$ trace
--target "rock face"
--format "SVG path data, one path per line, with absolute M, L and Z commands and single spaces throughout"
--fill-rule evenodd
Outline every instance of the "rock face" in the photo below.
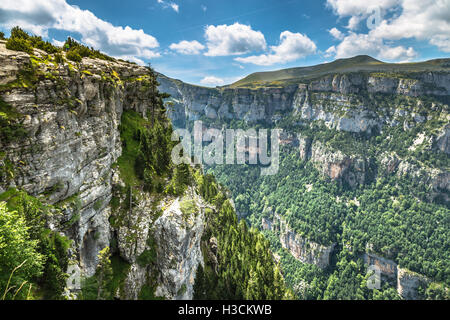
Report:
M 367 160 L 361 157 L 344 155 L 345 154 L 338 150 L 331 150 L 318 141 L 315 141 L 311 147 L 311 156 L 310 160 L 316 164 L 316 168 L 323 174 L 334 180 L 339 180 L 344 182 L 353 188 L 358 185 L 362 185 L 365 183 L 368 170 L 368 165 Z
M 160 75 L 158 79 L 161 84 L 160 89 L 173 95 L 172 100 L 174 107 L 170 114 L 175 123 L 183 127 L 190 121 L 201 119 L 221 120 L 225 124 L 232 120 L 243 120 L 250 124 L 262 120 L 270 127 L 291 117 L 299 119 L 294 125 L 306 127 L 322 123 L 327 129 L 368 137 L 379 134 L 388 127 L 392 128 L 403 125 L 404 131 L 408 131 L 421 124 L 444 123 L 443 126 L 428 131 L 423 138 L 429 145 L 425 149 L 448 154 L 450 150 L 448 123 L 450 119 L 447 106 L 439 111 L 435 102 L 426 110 L 422 96 L 431 95 L 442 97 L 448 96 L 450 91 L 450 74 L 446 72 L 423 72 L 400 77 L 392 74 L 356 73 L 329 75 L 301 84 L 256 89 L 223 87 L 219 88 L 206 88 L 189 85 Z M 363 150 L 351 154 L 341 148 L 331 147 L 328 143 L 310 134 L 301 133 L 292 140 L 282 139 L 281 144 L 287 143 L 299 146 L 300 158 L 314 163 L 315 167 L 325 176 L 344 183 L 353 188 L 373 181 L 377 174 L 396 173 L 400 176 L 412 175 L 433 189 L 432 198 L 438 197 L 448 202 L 449 184 L 449 172 L 442 168 L 431 168 L 414 165 L 407 160 L 396 157 L 398 163 L 388 162 L 389 170 L 385 170 L 386 161 L 382 154 L 372 158 L 368 157 Z M 294 136 L 303 129 L 298 129 L 295 133 L 291 132 L 286 135 Z M 414 141 L 413 149 L 422 143 Z M 379 163 L 383 163 L 380 168 L 375 168 Z M 427 173 L 422 175 L 422 169 Z M 347 150 L 353 147 L 347 146 Z
M 372 253 L 365 253 L 363 256 L 364 263 L 370 266 L 376 266 L 380 271 L 382 276 L 388 279 L 389 280 L 396 280 L 397 278 L 397 264 L 393 261 L 392 260 L 381 257 Z
M 6 144 L 0 141 L 0 147 L 5 153 L 4 158 L 20 167 L 13 178 L 0 180 L 0 192 L 11 186 L 21 187 L 32 195 L 47 194 L 50 202 L 55 203 L 71 197 L 77 197 L 80 203 L 79 218 L 73 238 L 81 266 L 86 275 L 92 275 L 96 268 L 98 251 L 109 245 L 110 233 L 108 219 L 110 211 L 108 204 L 111 198 L 111 166 L 121 154 L 121 145 L 118 127 L 123 109 L 135 107 L 143 103 L 139 98 L 127 92 L 132 85 L 121 84 L 116 88 L 113 83 L 103 81 L 99 73 L 111 75 L 114 69 L 124 74 L 136 75 L 145 74 L 145 68 L 132 68 L 128 65 L 119 63 L 109 63 L 85 59 L 78 69 L 67 64 L 63 65 L 38 63 L 46 58 L 37 50 L 33 63 L 28 55 L 5 49 L 4 45 L 0 43 L 0 66 L 6 66 L 13 79 L 13 69 L 17 78 L 18 70 L 33 67 L 37 75 L 45 79 L 37 82 L 34 87 L 10 87 L 1 92 L 1 98 L 23 116 L 23 127 L 29 133 L 23 141 Z M 68 210 L 65 219 L 69 220 L 74 213 Z M 55 74 L 54 79 L 45 77 L 48 74 Z M 15 60 L 14 68 L 11 68 L 10 60 Z
M 212 118 L 245 120 L 250 123 L 263 120 L 269 123 L 277 121 L 279 117 L 293 111 L 301 114 L 302 118 L 310 120 L 323 120 L 337 130 L 352 132 L 369 132 L 375 127 L 380 127 L 387 119 L 380 118 L 375 111 L 369 110 L 363 101 L 357 98 L 358 94 L 366 92 L 372 94 L 376 93 L 415 97 L 427 95 L 446 96 L 450 94 L 450 74 L 442 72 L 429 72 L 416 74 L 409 78 L 397 78 L 391 75 L 369 74 L 358 73 L 329 75 L 312 81 L 308 84 L 290 85 L 282 87 L 270 87 L 254 89 L 225 87 L 221 88 L 208 88 L 190 85 L 177 80 L 172 79 L 160 74 L 158 78 L 161 91 L 171 94 L 175 109 L 170 114 L 175 123 L 181 124 L 204 117 Z M 335 113 L 338 108 L 340 113 Z
M 303 263 L 309 264 L 313 264 L 323 269 L 328 268 L 330 261 L 330 257 L 336 244 L 332 244 L 328 246 L 322 245 L 309 240 L 295 233 L 289 226 L 285 220 L 278 215 L 274 214 L 273 221 L 267 218 L 263 218 L 262 223 L 263 229 L 275 231 L 279 236 L 282 246 L 290 252 L 295 258 Z
M 363 258 L 366 265 L 372 266 L 376 266 L 380 272 L 383 280 L 395 283 L 399 296 L 407 300 L 415 300 L 420 299 L 419 292 L 419 287 L 425 288 L 429 282 L 429 278 L 398 266 L 394 261 L 384 258 L 372 253 L 364 253 Z
M 183 124 L 187 121 L 193 121 L 205 117 L 212 119 L 233 119 L 244 120 L 248 122 L 253 122 L 271 119 L 290 110 L 296 89 L 296 86 L 289 86 L 285 88 L 263 88 L 255 90 L 243 88 L 227 88 L 223 89 L 199 87 L 191 85 L 159 75 L 158 80 L 160 84 L 160 91 L 169 93 L 172 95 L 171 99 L 174 104 L 174 111 L 169 114 L 175 125 Z
M 119 127 L 123 110 L 133 110 L 144 116 L 151 103 L 151 95 L 143 79 L 149 74 L 146 68 L 120 61 L 108 61 L 84 58 L 82 62 L 76 65 L 69 62 L 57 63 L 43 52 L 36 50 L 33 55 L 7 50 L 4 43 L 0 41 L 0 98 L 20 115 L 20 121 L 27 134 L 24 139 L 13 141 L 0 141 L 0 194 L 10 187 L 24 188 L 30 195 L 41 197 L 63 209 L 63 215 L 51 219 L 50 226 L 53 230 L 61 232 L 73 240 L 70 255 L 75 263 L 81 267 L 82 275 L 88 277 L 95 273 L 99 251 L 110 245 L 112 238 L 117 244 L 118 254 L 131 265 L 117 297 L 124 299 L 137 299 L 144 284 L 148 283 L 151 275 L 157 275 L 158 295 L 171 299 L 191 299 L 197 265 L 203 261 L 200 249 L 200 241 L 204 225 L 202 200 L 190 190 L 197 210 L 185 215 L 180 208 L 180 199 L 163 199 L 174 202 L 158 216 L 159 210 L 155 210 L 155 199 L 140 191 L 132 207 L 120 223 L 109 223 L 112 210 L 110 203 L 116 187 L 125 187 L 117 172 L 113 167 L 122 152 Z M 152 249 L 154 244 L 158 250 L 156 263 L 142 262 L 142 257 Z M 12 173 L 5 174 L 9 162 L 16 170 Z M 30 78 L 23 80 L 23 74 Z M 70 228 L 64 227 L 70 222 Z
M 197 268 L 201 263 L 203 266 L 203 258 L 200 246 L 201 239 L 204 228 L 204 210 L 205 206 L 202 199 L 198 195 L 194 194 L 192 189 L 191 196 L 187 196 L 175 199 L 164 211 L 162 215 L 154 224 L 154 235 L 157 246 L 157 260 L 156 267 L 159 271 L 159 285 L 156 290 L 156 295 L 165 297 L 169 299 L 176 299 L 191 300 L 193 297 L 193 287 Z M 195 210 L 190 212 L 183 212 L 183 203 L 190 202 L 194 205 Z
M 154 200 L 141 193 L 133 210 L 126 215 L 126 221 L 123 221 L 117 231 L 117 237 L 120 254 L 131 266 L 120 294 L 120 299 L 137 300 L 144 284 L 148 283 L 148 279 L 152 278 L 156 279 L 154 295 L 168 299 L 184 299 L 189 300 L 193 298 L 193 286 L 198 265 L 203 263 L 203 258 L 200 247 L 200 243 L 204 228 L 204 203 L 201 197 L 196 194 L 192 188 L 182 197 L 163 199 L 155 210 Z M 147 253 L 152 251 L 155 253 L 156 261 L 142 261 L 142 257 Z M 185 212 L 183 208 L 184 203 L 192 203 L 192 211 Z M 157 212 L 162 212 L 160 216 Z
M 437 138 L 436 145 L 438 149 L 447 154 L 450 154 L 450 125 L 447 125 L 443 131 Z
M 410 271 L 406 269 L 398 268 L 397 289 L 398 293 L 402 298 L 410 300 L 416 300 L 420 298 L 418 294 L 418 289 L 421 287 L 425 287 L 429 280 L 424 276 Z

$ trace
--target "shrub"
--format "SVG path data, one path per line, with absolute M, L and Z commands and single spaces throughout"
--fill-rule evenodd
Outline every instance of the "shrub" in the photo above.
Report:
M 43 41 L 41 37 L 39 36 L 32 36 L 31 38 L 30 36 L 30 41 L 33 47 L 34 47 L 47 52 L 47 53 L 52 54 L 59 52 L 59 50 L 58 48 L 47 41 Z
M 10 37 L 7 42 L 6 44 L 6 48 L 10 50 L 26 52 L 26 53 L 31 54 L 33 53 L 33 49 L 29 41 L 26 40 L 26 39 L 14 37 Z
M 83 57 L 96 58 L 109 61 L 114 61 L 114 59 L 104 54 L 99 51 L 92 48 L 90 48 L 79 43 L 73 39 L 69 37 L 66 41 L 63 47 L 63 49 L 69 53 L 69 52 L 73 51 L 77 53 L 80 57 Z
M 11 34 L 10 38 L 14 38 L 18 39 L 29 40 L 30 36 L 24 31 L 19 27 L 17 26 L 11 29 Z
M 5 34 L 2 32 L 0 32 L 0 40 L 5 40 Z
M 58 53 L 56 55 L 55 53 L 54 59 L 55 57 L 55 62 L 59 64 L 63 64 L 64 62 L 64 56 L 63 58 L 62 54 Z
M 73 50 L 68 52 L 67 51 L 66 58 L 68 59 L 75 62 L 80 62 L 82 61 L 82 57 L 81 56 L 77 51 Z

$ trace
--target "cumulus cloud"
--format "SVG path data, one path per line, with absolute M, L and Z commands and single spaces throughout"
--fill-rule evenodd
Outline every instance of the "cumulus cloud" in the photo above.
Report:
M 399 4 L 403 0 L 367 0 L 363 1 L 359 0 L 327 0 L 327 6 L 332 9 L 335 14 L 342 18 L 349 17 L 347 28 L 354 30 L 358 28 L 359 24 L 363 19 L 368 17 L 372 14 L 374 9 L 379 9 L 381 13 Z
M 364 54 L 370 55 L 382 60 L 395 61 L 408 61 L 416 57 L 418 55 L 412 47 L 406 48 L 402 46 L 391 46 L 387 45 L 380 39 L 367 34 L 362 34 L 350 33 L 350 35 L 346 36 L 340 44 L 335 47 L 330 47 L 326 52 L 327 55 L 335 54 L 337 58 L 346 58 Z
M 429 40 L 429 43 L 436 46 L 441 50 L 445 52 L 450 52 L 450 0 L 422 0 L 418 1 L 408 0 L 403 0 L 401 5 L 402 9 L 402 13 L 398 16 L 391 19 L 385 20 L 370 33 L 374 36 L 385 39 L 394 40 L 405 38 L 414 38 L 418 40 Z
M 48 30 L 51 29 L 63 30 L 80 34 L 82 42 L 115 57 L 126 59 L 130 58 L 143 64 L 142 59 L 147 59 L 154 58 L 160 55 L 152 50 L 160 46 L 158 42 L 153 36 L 147 34 L 142 30 L 133 29 L 128 26 L 124 27 L 114 25 L 97 17 L 91 12 L 87 10 L 83 10 L 76 6 L 69 5 L 65 0 L 2 0 L 0 3 L 0 24 L 7 28 L 17 25 L 21 26 L 25 29 L 41 36 L 48 36 Z
M 195 40 L 193 41 L 188 41 L 184 40 L 178 43 L 174 43 L 169 46 L 170 49 L 177 52 L 181 54 L 190 55 L 195 55 L 200 53 L 205 47 L 205 46 Z
M 205 37 L 208 50 L 205 54 L 207 56 L 218 56 L 239 55 L 248 53 L 254 51 L 261 51 L 266 49 L 266 43 L 264 35 L 259 31 L 252 30 L 251 26 L 236 23 L 232 25 L 207 26 L 205 30 Z
M 224 80 L 220 78 L 213 76 L 206 76 L 208 77 L 204 77 L 200 82 L 202 84 L 208 86 L 217 86 L 222 85 L 224 84 Z
M 402 0 L 367 0 L 363 1 L 359 0 L 327 0 L 327 6 L 333 9 L 334 12 L 341 17 L 352 16 L 364 15 L 369 14 L 371 10 L 375 8 L 386 9 L 392 8 L 394 6 L 399 4 Z
M 325 52 L 324 55 L 326 58 L 329 58 L 335 55 L 336 55 L 336 47 L 334 46 L 329 47 Z
M 335 39 L 342 40 L 344 38 L 344 34 L 339 30 L 336 28 L 332 28 L 329 32 Z
M 349 28 L 353 30 L 365 19 L 371 15 L 374 8 L 380 9 L 381 13 L 381 20 L 369 32 L 370 39 L 376 39 L 376 41 L 389 40 L 414 39 L 421 41 L 427 41 L 443 52 L 450 52 L 450 0 L 368 0 L 364 1 L 354 0 L 327 0 L 327 4 L 333 11 L 337 15 L 341 18 L 349 17 Z M 396 12 L 389 17 L 385 17 L 384 13 L 389 11 Z M 398 46 L 389 50 L 399 52 Z
M 246 57 L 241 57 L 234 59 L 237 61 L 243 63 L 250 63 L 263 66 L 267 66 L 280 63 L 285 63 L 297 60 L 311 54 L 315 53 L 317 49 L 316 44 L 309 38 L 306 35 L 298 33 L 293 33 L 289 31 L 285 31 L 280 34 L 280 44 L 277 46 L 270 46 L 271 53 Z

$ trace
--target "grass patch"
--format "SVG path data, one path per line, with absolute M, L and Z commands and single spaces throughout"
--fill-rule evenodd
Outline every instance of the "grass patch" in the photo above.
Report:
M 183 217 L 185 220 L 190 216 L 195 213 L 198 212 L 198 208 L 196 205 L 195 201 L 191 199 L 183 199 L 180 203 L 180 208 L 183 215 Z
M 146 127 L 150 125 L 148 121 L 143 118 L 135 111 L 125 111 L 122 115 L 121 123 L 120 127 L 122 144 L 122 153 L 117 162 L 121 177 L 126 184 L 130 186 L 137 186 L 142 184 L 141 180 L 137 176 L 135 170 L 136 161 L 140 150 L 140 144 L 137 135 L 137 130 L 145 130 Z

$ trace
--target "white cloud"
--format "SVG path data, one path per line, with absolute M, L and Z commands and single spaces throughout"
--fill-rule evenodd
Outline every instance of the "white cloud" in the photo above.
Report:
M 381 15 L 387 10 L 391 9 L 399 4 L 403 0 L 334 0 L 327 0 L 327 6 L 333 10 L 333 12 L 341 18 L 350 17 L 348 23 L 347 28 L 351 30 L 356 30 L 362 20 L 368 17 L 373 14 L 373 9 L 379 9 L 380 15 Z
M 363 1 L 355 0 L 327 0 L 328 7 L 332 8 L 335 14 L 341 18 L 350 17 L 348 27 L 354 31 L 360 23 L 371 15 L 374 8 L 379 8 L 381 12 L 381 19 L 378 24 L 369 33 L 371 39 L 384 40 L 390 40 L 413 39 L 420 41 L 427 41 L 431 44 L 437 46 L 439 50 L 450 53 L 450 0 L 367 0 Z M 389 17 L 385 17 L 384 13 L 388 11 L 395 12 Z
M 208 77 L 204 77 L 200 82 L 202 84 L 208 86 L 217 86 L 222 85 L 224 84 L 224 80 L 220 78 L 213 76 L 206 76 Z
M 171 3 L 169 4 L 172 9 L 178 13 L 179 11 L 179 5 L 174 3 Z
M 175 3 L 171 2 L 167 2 L 163 0 L 157 0 L 158 3 L 161 4 L 164 9 L 169 8 L 173 9 L 174 11 L 178 13 L 179 11 L 179 5 Z
M 430 41 L 431 44 L 437 46 L 441 51 L 446 52 L 450 52 L 450 35 L 437 35 L 433 37 L 432 37 Z
M 364 15 L 368 15 L 371 10 L 375 8 L 386 9 L 392 8 L 394 6 L 399 4 L 403 0 L 363 0 L 327 0 L 327 6 L 331 7 L 337 16 L 343 17 Z
M 347 58 L 363 54 L 370 55 L 382 60 L 395 61 L 408 61 L 416 57 L 418 55 L 412 47 L 406 48 L 402 46 L 390 46 L 385 44 L 382 39 L 377 38 L 367 34 L 358 34 L 351 32 L 350 35 L 346 36 L 340 44 L 335 47 L 330 47 L 325 53 L 330 55 L 335 53 L 336 58 Z
M 71 6 L 64 0 L 2 0 L 0 3 L 0 24 L 7 28 L 17 25 L 21 26 L 27 30 L 42 36 L 47 36 L 49 29 L 63 30 L 80 34 L 82 42 L 115 57 L 121 58 L 130 57 L 135 57 L 140 60 L 158 57 L 159 54 L 151 50 L 159 47 L 158 41 L 152 36 L 145 33 L 142 29 L 138 30 L 127 27 L 115 26 L 108 22 L 100 19 L 91 12 L 87 10 L 83 10 L 76 6 Z
M 326 50 L 324 54 L 325 57 L 328 58 L 332 57 L 332 56 L 336 55 L 336 47 L 334 46 L 332 46 Z
M 336 28 L 332 28 L 329 32 L 335 39 L 342 40 L 344 38 L 344 34 L 339 30 Z
M 205 30 L 205 37 L 208 50 L 204 55 L 211 56 L 216 56 L 239 55 L 248 53 L 254 51 L 266 50 L 266 43 L 264 35 L 259 31 L 252 30 L 251 26 L 236 23 L 232 25 L 207 26 Z
M 56 46 L 58 47 L 62 47 L 63 46 L 65 42 L 64 41 L 60 41 L 56 39 L 52 39 L 51 43 Z
M 271 46 L 271 54 L 264 54 L 256 56 L 251 56 L 243 58 L 239 57 L 234 60 L 243 63 L 250 63 L 263 66 L 267 66 L 280 63 L 285 63 L 290 62 L 314 53 L 316 52 L 317 48 L 313 41 L 305 35 L 298 33 L 293 33 L 289 31 L 285 31 L 280 34 L 280 44 L 277 46 Z
M 375 29 L 371 31 L 373 36 L 385 39 L 394 40 L 405 38 L 414 38 L 418 40 L 428 40 L 430 44 L 435 45 L 441 50 L 445 52 L 450 52 L 450 0 L 422 0 L 418 1 L 408 0 L 402 0 L 402 11 L 400 15 L 389 20 L 385 20 Z
M 169 46 L 170 49 L 182 54 L 189 55 L 195 55 L 200 53 L 205 47 L 205 46 L 195 40 L 193 41 L 188 41 L 184 40 L 178 43 L 174 43 Z

